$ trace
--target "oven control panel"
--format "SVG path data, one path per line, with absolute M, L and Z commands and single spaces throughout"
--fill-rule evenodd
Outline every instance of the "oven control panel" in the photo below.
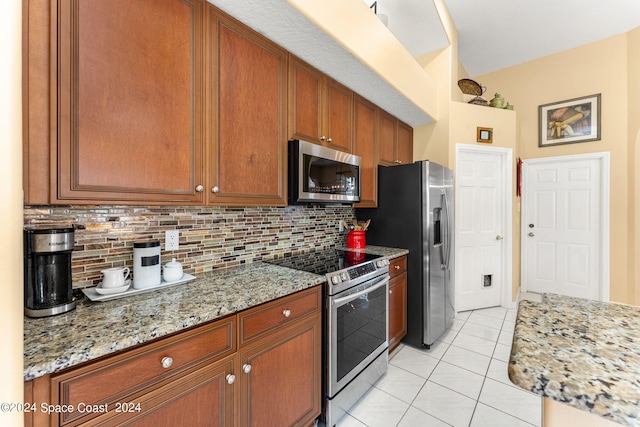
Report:
M 387 258 L 383 258 L 369 262 L 356 266 L 351 267 L 342 271 L 328 274 L 329 280 L 332 284 L 337 284 L 354 280 L 369 274 L 374 273 L 378 270 L 387 267 L 390 263 Z

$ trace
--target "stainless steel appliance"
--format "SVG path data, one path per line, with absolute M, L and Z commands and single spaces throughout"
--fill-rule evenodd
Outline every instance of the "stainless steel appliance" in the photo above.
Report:
M 44 228 L 34 227 L 28 227 L 23 230 L 24 242 L 24 313 L 30 317 L 45 317 L 68 312 L 76 307 L 76 302 L 73 298 L 71 260 L 71 256 L 74 246 L 74 227 L 48 227 Z
M 388 258 L 359 251 L 335 250 L 310 253 L 268 262 L 297 269 L 325 275 L 327 279 L 324 306 L 324 341 L 323 370 L 324 411 L 320 421 L 329 427 L 333 427 L 376 381 L 386 372 L 388 364 L 388 289 L 389 277 L 388 270 L 389 262 Z
M 407 334 L 403 341 L 414 346 L 429 348 L 450 325 L 455 315 L 454 302 L 454 219 L 453 171 L 430 161 L 421 161 L 411 164 L 378 168 L 378 209 L 356 209 L 356 215 L 360 218 L 371 218 L 371 224 L 367 232 L 368 244 L 408 249 L 407 270 Z
M 352 204 L 360 201 L 360 170 L 361 158 L 355 155 L 299 140 L 289 141 L 289 204 L 319 203 L 329 203 Z

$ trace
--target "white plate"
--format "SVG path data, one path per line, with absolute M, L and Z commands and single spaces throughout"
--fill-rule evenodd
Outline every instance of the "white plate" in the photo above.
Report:
M 130 286 L 131 285 L 131 281 L 130 279 L 125 281 L 125 285 L 123 286 L 110 288 L 106 288 L 99 286 L 96 287 L 95 290 L 98 294 L 105 295 L 111 295 L 125 292 Z
M 106 301 L 144 293 L 154 291 L 168 287 L 182 284 L 193 280 L 197 277 L 185 273 L 179 281 L 169 282 L 162 281 L 159 285 L 141 289 L 137 289 L 132 286 L 125 290 L 119 293 L 105 294 L 100 294 L 96 287 L 85 288 L 81 291 L 92 301 Z M 106 289 L 100 289 L 103 291 Z

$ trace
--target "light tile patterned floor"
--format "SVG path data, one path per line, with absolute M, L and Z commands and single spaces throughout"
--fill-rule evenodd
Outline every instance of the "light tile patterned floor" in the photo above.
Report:
M 349 412 L 336 427 L 524 427 L 541 426 L 542 410 L 540 397 L 525 391 L 512 384 L 508 378 L 507 367 L 517 310 L 495 307 L 486 309 L 458 313 L 451 328 L 428 350 L 402 345 L 391 355 L 388 372 Z

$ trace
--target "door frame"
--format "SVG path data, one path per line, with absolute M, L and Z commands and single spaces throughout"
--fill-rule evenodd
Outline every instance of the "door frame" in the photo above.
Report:
M 499 155 L 501 164 L 501 173 L 503 177 L 501 192 L 504 196 L 503 207 L 503 247 L 501 264 L 503 277 L 500 301 L 502 307 L 510 308 L 515 306 L 512 296 L 513 292 L 513 267 L 512 263 L 513 249 L 512 244 L 513 198 L 513 151 L 511 148 L 497 147 L 491 147 L 467 144 L 456 144 L 456 169 L 458 169 L 458 161 L 460 153 L 478 153 Z M 455 223 L 455 253 L 459 252 L 458 241 L 458 212 L 459 200 L 458 181 L 455 180 L 455 203 L 456 208 Z M 458 262 L 456 264 L 456 270 L 461 267 Z M 456 301 L 459 299 L 456 294 Z
M 526 219 L 528 192 L 527 184 L 528 165 L 541 165 L 555 163 L 564 163 L 582 160 L 598 160 L 601 168 L 600 193 L 601 197 L 600 210 L 600 246 L 602 250 L 600 254 L 600 284 L 599 295 L 600 301 L 608 302 L 610 298 L 610 152 L 596 152 L 591 153 L 528 159 L 522 161 L 521 176 L 522 187 L 521 208 L 521 292 L 527 292 L 528 287 L 527 278 L 527 259 L 526 236 L 527 230 L 524 226 Z

